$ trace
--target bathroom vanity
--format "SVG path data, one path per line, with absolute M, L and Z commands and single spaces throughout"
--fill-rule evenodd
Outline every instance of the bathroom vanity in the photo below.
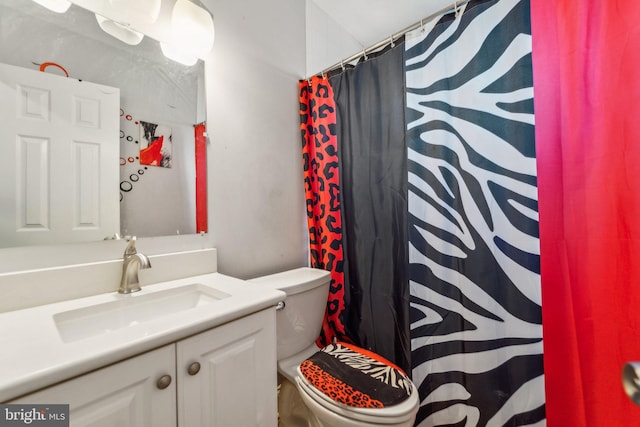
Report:
M 122 295 L 115 292 L 39 306 L 0 314 L 0 336 L 4 345 L 0 357 L 0 401 L 8 403 L 70 404 L 71 425 L 190 426 L 276 426 L 276 393 L 275 303 L 284 299 L 285 293 L 215 273 L 148 285 L 134 294 Z

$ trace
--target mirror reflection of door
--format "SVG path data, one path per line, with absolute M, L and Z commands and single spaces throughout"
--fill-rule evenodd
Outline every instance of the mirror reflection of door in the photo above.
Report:
M 59 241 L 78 242 L 101 239 L 119 231 L 118 193 L 112 182 L 118 179 L 119 89 L 8 65 L 0 63 L 0 116 L 3 124 L 0 128 L 1 149 L 0 164 L 0 247 L 55 243 Z

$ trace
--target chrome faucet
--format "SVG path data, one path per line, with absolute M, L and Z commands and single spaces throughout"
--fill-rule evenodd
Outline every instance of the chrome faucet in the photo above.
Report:
M 122 294 L 127 294 L 139 291 L 141 290 L 138 275 L 140 269 L 152 268 L 149 258 L 145 255 L 141 253 L 138 253 L 135 247 L 136 237 L 132 236 L 129 243 L 125 249 L 122 275 L 120 285 L 118 292 Z

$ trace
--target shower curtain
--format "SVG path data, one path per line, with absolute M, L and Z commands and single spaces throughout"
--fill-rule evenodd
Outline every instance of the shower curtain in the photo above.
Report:
M 550 427 L 577 426 L 640 426 L 640 411 L 623 392 L 620 375 L 623 363 L 640 359 L 640 265 L 637 258 L 640 253 L 640 85 L 640 1 L 586 1 L 557 0 L 552 2 L 534 1 L 531 6 L 533 38 L 536 133 L 538 155 L 545 362 L 547 413 Z
M 407 158 L 405 142 L 403 48 L 399 45 L 389 49 L 357 66 L 329 79 L 333 88 L 337 114 L 336 127 L 339 157 L 339 171 L 341 186 L 341 210 L 343 221 L 343 243 L 345 250 L 345 309 L 342 314 L 347 334 L 355 344 L 373 351 L 390 360 L 406 371 L 410 370 L 409 311 L 409 290 L 407 286 L 408 255 L 407 240 L 407 184 L 405 175 Z
M 334 280 L 321 342 L 332 335 L 377 352 L 410 373 L 420 393 L 421 406 L 416 425 L 532 425 L 545 421 L 540 294 L 540 276 L 529 1 L 507 0 L 471 1 L 463 14 L 447 16 L 407 35 L 407 39 L 328 79 L 318 77 L 300 83 L 301 118 L 312 266 L 329 266 Z M 340 261 L 338 270 L 330 261 L 331 256 Z
M 640 158 L 640 82 L 636 77 L 640 61 L 640 3 L 506 0 L 472 0 L 460 14 L 449 14 L 410 33 L 396 47 L 328 79 L 315 78 L 328 87 L 318 94 L 332 97 L 310 102 L 330 106 L 332 117 L 325 130 L 307 125 L 306 135 L 313 133 L 316 148 L 330 141 L 331 176 L 339 181 L 331 193 L 307 193 L 313 204 L 326 199 L 340 218 L 340 235 L 318 239 L 310 221 L 312 251 L 315 240 L 340 250 L 341 279 L 330 299 L 326 333 L 359 343 L 408 368 L 421 395 L 417 426 L 640 426 L 640 412 L 623 393 L 619 374 L 624 361 L 640 360 L 640 286 L 640 265 L 634 257 L 640 250 L 640 194 L 637 190 Z M 402 332 L 409 328 L 409 358 Z M 379 329 L 376 319 L 394 318 Z M 388 300 L 386 305 L 374 299 L 378 292 Z M 369 111 L 378 107 L 384 112 L 379 116 Z
M 409 200 L 409 275 L 411 294 L 411 324 L 413 379 L 420 391 L 422 404 L 418 416 L 418 426 L 460 425 L 477 426 L 533 425 L 545 419 L 545 402 L 543 368 L 538 216 L 529 7 L 529 2 L 516 0 L 473 1 L 462 14 L 449 16 L 406 35 L 405 50 Z
M 302 148 L 306 207 L 310 246 L 310 266 L 330 271 L 331 279 L 326 311 L 321 332 L 316 344 L 323 346 L 329 343 L 335 338 L 342 341 L 351 341 L 345 333 L 341 315 L 345 308 L 345 299 L 341 216 L 340 207 L 340 185 L 338 171 L 336 128 L 336 114 L 332 88 L 326 79 L 318 77 L 299 82 L 298 93 L 300 108 L 300 127 L 302 138 Z

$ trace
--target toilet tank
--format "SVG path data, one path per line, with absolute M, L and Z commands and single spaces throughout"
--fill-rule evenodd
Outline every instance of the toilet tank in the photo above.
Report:
M 331 277 L 329 272 L 324 270 L 305 267 L 253 279 L 248 281 L 283 291 L 287 295 L 284 308 L 278 311 L 276 316 L 277 356 L 278 360 L 284 359 L 310 347 L 319 336 L 325 312 Z

